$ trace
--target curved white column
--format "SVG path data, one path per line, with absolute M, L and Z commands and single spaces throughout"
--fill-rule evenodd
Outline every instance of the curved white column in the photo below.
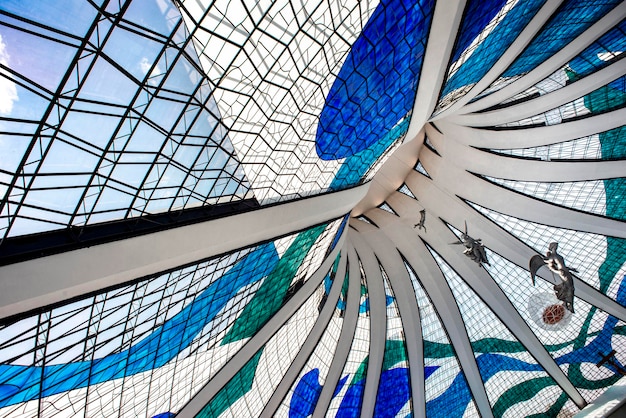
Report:
M 467 127 L 451 123 L 443 120 L 436 123 L 437 128 L 443 132 L 446 137 L 450 136 L 465 144 L 481 148 L 492 149 L 511 149 L 535 147 L 563 142 L 595 134 L 623 126 L 626 119 L 626 107 L 617 110 L 555 125 L 535 127 L 531 127 L 524 129 L 516 129 L 494 130 Z
M 582 161 L 543 161 L 511 157 L 490 153 L 462 143 L 450 135 L 445 137 L 431 126 L 427 126 L 426 131 L 429 138 L 441 156 L 446 159 L 447 164 L 451 163 L 457 166 L 462 167 L 467 171 L 488 176 L 520 181 L 557 182 L 568 182 L 617 178 L 626 177 L 626 164 L 622 161 L 600 161 L 596 160 Z
M 387 197 L 401 186 L 408 173 L 413 170 L 417 162 L 419 152 L 423 145 L 424 136 L 424 132 L 422 129 L 412 140 L 406 141 L 393 152 L 379 169 L 369 183 L 369 188 L 366 196 L 352 209 L 351 216 L 357 216 L 365 212 L 371 208 L 379 205 L 384 202 Z
M 430 180 L 422 176 L 416 176 L 407 181 L 408 187 L 418 196 L 425 194 L 431 197 L 421 202 L 425 205 L 428 212 L 437 213 L 439 217 L 459 229 L 463 228 L 466 221 L 470 231 L 480 231 L 480 236 L 487 247 L 514 263 L 521 266 L 527 266 L 529 258 L 538 253 L 537 252 L 479 213 L 468 206 L 462 201 L 441 190 Z M 616 302 L 580 280 L 575 280 L 576 296 L 618 318 L 626 321 L 626 308 Z M 538 276 L 555 285 L 555 279 L 548 272 L 540 271 Z M 390 201 L 392 205 L 394 200 L 413 200 L 397 192 Z M 400 210 L 399 215 L 403 216 L 402 210 L 394 205 L 394 210 Z M 531 221 L 538 222 L 534 217 Z M 528 218 L 527 214 L 521 218 Z
M 622 2 L 606 15 L 600 19 L 566 46 L 554 54 L 545 61 L 525 75 L 499 90 L 461 108 L 458 113 L 466 113 L 475 112 L 496 105 L 538 83 L 546 78 L 582 51 L 589 45 L 611 28 L 619 23 L 626 15 L 626 3 Z
M 496 110 L 458 115 L 454 115 L 447 118 L 448 121 L 456 124 L 477 127 L 489 127 L 519 121 L 532 116 L 541 114 L 582 97 L 591 92 L 606 85 L 626 73 L 626 60 L 622 59 L 603 69 L 587 77 L 554 91 L 515 105 L 504 107 Z
M 423 61 L 409 128 L 407 134 L 407 139 L 413 139 L 417 134 L 431 115 L 437 103 L 442 84 L 446 76 L 446 72 L 458 30 L 467 0 L 447 0 L 436 2 Z
M 359 306 L 361 283 L 358 259 L 355 250 L 348 239 L 346 243 L 348 254 L 348 267 L 349 275 L 346 307 L 344 313 L 344 319 L 343 324 L 333 359 L 321 393 L 318 399 L 317 404 L 313 413 L 313 418 L 320 418 L 325 416 L 333 396 L 335 389 L 343 371 L 347 358 L 351 348 L 359 314 Z
M 449 196 L 455 195 L 484 207 L 522 219 L 530 219 L 535 222 L 562 228 L 584 231 L 609 236 L 626 238 L 625 222 L 558 206 L 522 195 L 479 178 L 450 164 L 443 164 L 442 159 L 430 150 L 424 149 L 420 158 L 425 168 L 436 180 L 437 187 L 443 188 Z M 413 190 L 409 183 L 422 182 L 421 174 L 414 172 L 407 177 L 406 183 Z
M 417 417 L 424 417 L 426 413 L 424 387 L 425 383 L 423 337 L 419 310 L 411 283 L 411 279 L 397 250 L 394 243 L 381 230 L 377 229 L 362 233 L 363 237 L 373 249 L 377 257 L 387 273 L 401 317 L 407 351 L 410 377 L 413 415 Z
M 377 258 L 371 248 L 356 231 L 351 231 L 350 238 L 362 264 L 366 280 L 370 313 L 370 343 L 366 378 L 361 407 L 361 417 L 366 418 L 374 416 L 375 407 L 384 357 L 386 342 L 387 316 L 386 311 L 386 295 L 383 282 L 383 278 L 378 263 Z
M 439 120 L 448 115 L 457 113 L 461 109 L 472 99 L 490 86 L 493 81 L 509 67 L 543 27 L 552 14 L 553 14 L 564 0 L 547 0 L 510 46 L 483 77 L 470 90 L 448 107 L 433 117 L 431 120 Z
M 85 248 L 0 267 L 0 319 L 97 291 L 150 275 L 169 270 L 300 230 L 345 215 L 366 195 L 368 184 L 355 188 L 275 205 L 249 212 Z
M 260 415 L 262 417 L 270 417 L 274 416 L 277 409 L 287 394 L 319 342 L 329 323 L 335 311 L 342 287 L 344 278 L 346 273 L 347 259 L 347 252 L 345 249 L 341 251 L 341 256 L 333 282 L 332 286 L 318 319 L 309 335 L 305 341 L 301 349 L 293 360 L 283 378 L 272 394 Z

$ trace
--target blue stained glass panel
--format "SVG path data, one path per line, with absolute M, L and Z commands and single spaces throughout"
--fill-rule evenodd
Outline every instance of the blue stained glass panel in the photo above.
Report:
M 501 77 L 511 77 L 522 74 L 532 70 L 570 42 L 614 7 L 622 2 L 619 0 L 575 0 L 566 2 L 542 30 L 541 32 L 505 72 Z
M 476 48 L 468 59 L 462 65 L 457 72 L 452 75 L 447 81 L 441 95 L 442 98 L 451 92 L 464 86 L 470 85 L 478 82 L 502 55 L 528 23 L 539 9 L 545 2 L 545 0 L 529 0 L 531 1 L 518 2 L 507 14 L 503 19 L 491 32 Z
M 393 128 L 409 114 L 413 106 L 417 84 L 434 2 L 430 0 L 419 1 L 410 7 L 400 0 L 388 0 L 381 2 L 366 25 L 361 35 L 355 42 L 327 97 L 325 105 L 321 113 L 316 138 L 316 152 L 322 160 L 331 160 L 349 157 L 371 146 L 391 132 Z
M 623 20 L 620 24 L 608 32 L 568 63 L 568 66 L 575 72 L 578 77 L 584 77 L 610 64 L 612 60 L 605 60 L 601 59 L 602 54 L 611 53 L 618 53 L 626 50 L 626 20 Z
M 426 403 L 426 416 L 431 417 L 438 417 L 444 415 L 443 411 L 445 411 L 445 417 L 453 418 L 462 417 L 469 403 L 473 400 L 463 371 L 460 371 L 456 376 L 451 384 L 441 395 L 436 398 L 431 400 Z
M 271 271 L 278 261 L 278 256 L 272 242 L 261 246 L 243 258 L 219 279 L 212 283 L 191 303 L 144 338 L 126 350 L 118 351 L 90 361 L 82 361 L 42 366 L 28 366 L 0 363 L 0 407 L 27 401 L 111 380 L 125 377 L 160 367 L 173 359 L 190 344 L 202 330 L 242 288 L 261 279 Z
M 455 62 L 474 40 L 485 28 L 492 19 L 493 19 L 506 3 L 506 0 L 475 0 L 467 3 L 469 3 L 465 10 L 462 25 L 456 43 L 451 62 Z
M 329 188 L 331 190 L 340 190 L 351 185 L 358 183 L 377 160 L 395 141 L 404 136 L 408 130 L 409 120 L 405 119 L 391 130 L 379 140 L 368 147 L 354 154 L 347 157 L 336 174 Z

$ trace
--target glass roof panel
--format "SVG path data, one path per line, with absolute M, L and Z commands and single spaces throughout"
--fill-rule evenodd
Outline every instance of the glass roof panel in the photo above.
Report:
M 408 358 L 403 326 L 398 307 L 386 273 L 380 265 L 387 302 L 387 319 L 386 342 L 382 368 L 374 412 L 374 416 L 405 416 L 411 413 L 412 409 L 411 390 Z
M 428 416 L 435 415 L 444 410 L 452 416 L 475 417 L 480 416 L 476 408 L 463 371 L 460 367 L 454 348 L 449 339 L 439 317 L 440 313 L 435 307 L 426 293 L 412 268 L 405 262 L 405 267 L 409 274 L 418 304 L 422 329 L 424 349 L 425 387 L 426 412 Z
M 607 130 L 605 112 L 623 113 L 624 77 L 575 100 L 564 95 L 588 84 L 601 87 L 600 76 L 621 66 L 624 21 L 592 37 L 587 30 L 605 15 L 622 20 L 617 0 L 564 0 L 552 16 L 535 16 L 546 1 L 470 0 L 452 16 L 449 2 L 430 0 L 332 1 L 163 0 L 24 2 L 6 0 L 0 6 L 0 300 L 21 298 L 22 273 L 43 266 L 41 284 L 65 287 L 64 277 L 46 282 L 49 264 L 102 243 L 118 249 L 140 234 L 151 234 L 157 251 L 171 230 L 189 222 L 221 223 L 213 219 L 260 209 L 280 220 L 284 210 L 305 205 L 312 215 L 298 220 L 289 235 L 258 244 L 256 236 L 271 237 L 263 221 L 239 231 L 237 251 L 211 249 L 223 237 L 206 235 L 206 258 L 182 267 L 164 255 L 160 274 L 124 272 L 124 284 L 85 283 L 90 293 L 67 300 L 49 293 L 42 296 L 45 306 L 15 314 L 0 303 L 0 416 L 118 415 L 168 417 L 196 413 L 195 404 L 234 416 L 260 415 L 271 396 L 283 397 L 277 416 L 308 416 L 329 376 L 337 376 L 328 415 L 359 416 L 364 404 L 378 415 L 414 415 L 409 371 L 424 367 L 426 412 L 430 415 L 471 416 L 570 416 L 622 378 L 626 313 L 626 236 L 624 231 L 626 184 L 615 161 L 616 178 L 603 179 L 590 169 L 553 181 L 563 165 L 610 167 L 603 160 L 624 160 L 623 127 Z M 316 345 L 303 347 L 333 282 L 326 271 L 315 272 L 338 245 L 357 249 L 356 241 L 371 248 L 362 260 L 356 334 L 338 346 L 348 294 L 346 275 L 330 322 Z M 523 255 L 533 250 L 541 256 L 555 240 L 568 266 L 576 267 L 575 314 L 559 304 L 547 270 L 534 286 Z M 527 74 L 535 86 L 487 110 L 463 96 L 473 88 L 503 56 L 512 64 L 479 98 Z M 424 364 L 408 364 L 407 348 L 402 317 L 390 283 L 414 290 L 423 337 Z M 488 243 L 490 264 L 479 270 L 470 259 L 451 252 L 450 241 L 462 238 L 463 225 Z M 522 203 L 569 212 L 571 230 L 543 224 L 554 218 L 530 211 L 513 218 L 509 187 Z M 380 272 L 363 268 L 380 265 L 387 306 L 385 318 L 370 318 L 369 297 Z M 513 157 L 540 160 L 528 181 L 512 181 L 504 164 Z M 482 109 L 493 119 L 500 108 L 515 104 L 523 110 L 513 123 L 480 129 Z M 366 188 L 344 190 L 371 181 L 365 203 L 354 202 L 361 212 L 339 218 L 331 199 L 337 196 L 341 205 Z M 235 376 L 221 393 L 215 375 L 238 352 L 252 357 L 241 369 L 227 368 Z M 510 158 L 468 162 L 463 151 L 469 147 L 491 149 Z M 287 324 L 265 344 L 252 341 L 272 317 Z M 312 354 L 288 385 L 278 385 L 302 348 Z M 437 296 L 447 285 L 432 261 L 425 242 L 437 253 L 453 292 Z M 472 280 L 495 282 L 506 296 L 497 302 Z M 391 274 L 405 255 L 411 283 L 399 283 Z M 617 225 L 611 237 L 600 235 L 583 218 Z M 312 298 L 302 298 L 301 289 L 313 277 L 321 281 Z M 434 119 L 419 127 L 411 119 L 413 106 Z M 378 380 L 377 398 L 363 399 L 368 378 Z M 457 300 L 464 325 L 453 323 L 447 315 Z M 549 103 L 552 110 L 532 117 L 534 100 Z M 571 43 L 572 59 L 567 63 L 552 58 Z M 421 208 L 428 211 L 423 229 L 414 226 Z M 296 295 L 301 304 L 288 313 L 282 307 Z M 66 262 L 62 275 L 80 274 L 79 267 Z M 541 62 L 551 69 L 539 78 L 531 73 Z M 376 357 L 382 368 L 369 367 L 370 344 Z M 516 56 L 507 51 L 513 43 L 527 47 Z M 127 249 L 130 258 L 139 250 L 152 254 L 152 247 Z M 566 90 L 545 98 L 537 97 L 567 85 Z M 569 386 L 557 387 L 566 377 L 583 398 Z M 335 357 L 342 370 L 330 370 Z M 36 249 L 19 254 L 20 245 Z M 419 86 L 426 78 L 437 85 Z
M 622 2 L 618 1 L 602 0 L 571 0 L 563 3 L 540 32 L 508 68 L 489 88 L 486 92 L 496 91 L 523 75 L 527 73 L 561 49 L 586 30 L 595 22 Z
M 0 28 L 2 62 L 12 73 L 3 73 L 2 80 L 10 92 L 0 117 L 6 140 L 1 141 L 10 158 L 5 159 L 2 191 L 10 196 L 10 202 L 4 202 L 2 238 L 143 215 L 250 198 L 249 187 L 224 129 L 214 129 L 219 123 L 219 112 L 207 86 L 209 81 L 201 71 L 198 57 L 185 39 L 180 12 L 169 2 L 146 2 L 129 7 L 127 21 L 125 12 L 109 8 L 107 12 L 118 13 L 118 19 L 102 18 L 105 13 L 98 5 L 70 1 L 65 10 L 76 10 L 77 24 L 87 26 L 78 33 L 66 17 L 59 18 L 60 9 L 51 4 L 41 5 L 49 14 L 35 13 L 34 6 L 28 3 L 5 2 L 0 9 L 21 15 Z M 59 192 L 34 190 L 35 181 L 45 175 L 49 186 Z M 9 121 L 16 116 L 34 122 L 29 131 Z M 71 187 L 60 182 L 68 173 L 85 174 L 74 178 Z M 200 153 L 208 144 L 222 146 L 221 152 Z M 147 11 L 143 18 L 137 17 L 139 7 Z M 149 24 L 147 29 L 137 26 L 137 20 Z M 66 196 L 62 203 L 55 195 Z M 171 37 L 182 43 L 173 45 Z M 188 141 L 194 145 L 183 146 Z
M 438 254 L 430 250 L 439 265 L 455 297 L 465 324 L 482 378 L 495 415 L 504 415 L 507 410 L 515 411 L 523 416 L 537 411 L 538 405 L 542 405 L 546 410 L 550 409 L 561 395 L 563 391 L 545 371 L 542 365 L 535 360 L 525 347 L 506 327 L 496 315 L 480 298 L 450 267 Z M 524 405 L 521 401 L 531 401 Z
M 454 55 L 457 59 L 450 63 L 445 83 L 435 110 L 435 114 L 445 109 L 470 90 L 475 83 L 479 81 L 502 55 L 540 8 L 546 0 L 536 0 L 520 2 L 512 1 L 493 3 L 489 3 L 488 12 L 485 16 L 481 1 L 475 0 L 466 7 L 467 11 L 461 31 L 462 38 L 457 43 L 457 50 Z M 493 16 L 490 22 L 472 40 L 462 53 L 461 46 L 467 44 L 470 35 L 476 33 L 476 28 L 483 25 L 486 16 Z
M 565 86 L 581 79 L 599 70 L 608 66 L 622 58 L 622 53 L 626 48 L 626 20 L 624 20 L 617 25 L 565 65 L 548 77 L 535 85 L 503 102 L 503 104 L 516 102 L 532 96 L 541 95 L 557 90 Z M 566 69 L 576 74 L 578 78 L 571 80 L 567 79 Z

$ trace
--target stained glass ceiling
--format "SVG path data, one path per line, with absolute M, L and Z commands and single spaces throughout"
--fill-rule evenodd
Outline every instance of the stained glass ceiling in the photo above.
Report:
M 0 415 L 11 417 L 139 416 L 152 417 L 331 416 L 570 417 L 592 403 L 626 375 L 626 135 L 625 3 L 616 0 L 280 1 L 127 0 L 0 1 Z M 559 271 L 540 268 L 536 283 L 531 282 L 530 257 L 545 254 L 552 242 L 573 274 L 573 309 L 566 309 L 559 298 Z

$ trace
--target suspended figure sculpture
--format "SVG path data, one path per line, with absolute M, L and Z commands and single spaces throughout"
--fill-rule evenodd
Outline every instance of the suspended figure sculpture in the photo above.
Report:
M 558 274 L 562 283 L 555 284 L 553 288 L 557 297 L 570 312 L 574 313 L 573 303 L 574 291 L 573 272 L 579 272 L 573 268 L 568 268 L 565 264 L 564 258 L 557 252 L 558 246 L 558 242 L 551 242 L 545 257 L 540 255 L 534 255 L 529 262 L 529 268 L 533 285 L 535 285 L 535 277 L 538 270 L 545 265 L 554 273 Z
M 468 235 L 467 230 L 467 224 L 465 221 L 465 230 L 461 237 L 460 241 L 452 244 L 463 244 L 466 248 L 463 253 L 482 267 L 483 267 L 483 264 L 490 265 L 489 261 L 488 261 L 484 245 L 482 244 L 481 239 L 475 239 Z
M 420 212 L 420 219 L 418 223 L 414 225 L 414 228 L 419 227 L 417 228 L 421 230 L 423 228 L 425 232 L 427 232 L 426 230 L 425 223 L 426 213 L 425 209 L 422 209 Z

